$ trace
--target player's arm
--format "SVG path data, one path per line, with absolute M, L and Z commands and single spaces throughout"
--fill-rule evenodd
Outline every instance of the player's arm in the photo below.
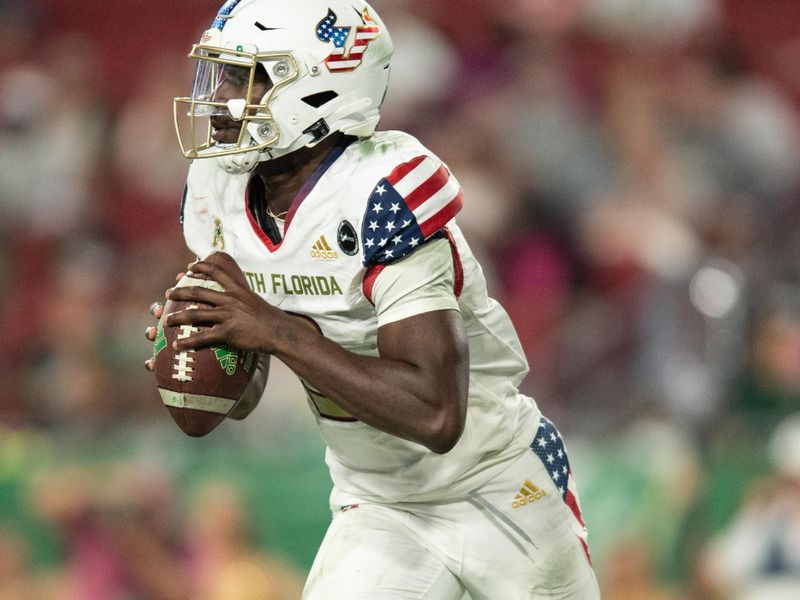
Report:
M 273 352 L 296 373 L 353 416 L 370 425 L 386 432 L 421 444 L 438 453 L 445 453 L 455 445 L 463 431 L 466 412 L 468 381 L 468 350 L 460 314 L 452 309 L 422 313 L 378 328 L 378 345 L 380 357 L 368 357 L 355 354 L 305 328 L 297 331 L 288 328 L 276 338 Z
M 239 348 L 273 354 L 322 393 L 356 418 L 378 429 L 421 444 L 438 453 L 448 452 L 459 439 L 465 423 L 468 383 L 468 347 L 460 314 L 453 309 L 433 310 L 381 325 L 378 330 L 379 357 L 368 357 L 351 353 L 332 341 L 321 337 L 300 321 L 271 305 L 219 268 L 213 274 L 211 265 L 201 261 L 191 266 L 192 271 L 215 278 L 226 291 L 222 292 L 196 287 L 173 288 L 168 296 L 175 300 L 191 300 L 211 304 L 214 308 L 185 310 L 167 317 L 170 326 L 199 322 L 213 322 L 213 327 L 176 343 L 178 351 L 223 342 Z

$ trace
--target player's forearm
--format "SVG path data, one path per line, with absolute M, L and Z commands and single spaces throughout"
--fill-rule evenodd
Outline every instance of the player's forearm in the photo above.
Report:
M 451 367 L 442 365 L 419 366 L 402 360 L 358 355 L 346 350 L 331 340 L 323 338 L 303 326 L 298 327 L 290 323 L 287 329 L 277 336 L 273 353 L 321 393 L 359 420 L 380 430 L 421 444 L 438 453 L 448 452 L 455 444 L 463 431 L 466 411 L 466 379 L 442 371 Z

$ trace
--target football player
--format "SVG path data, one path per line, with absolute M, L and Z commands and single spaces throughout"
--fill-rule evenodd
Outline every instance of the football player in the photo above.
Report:
M 228 0 L 190 53 L 197 69 L 191 95 L 174 101 L 176 127 L 183 152 L 191 161 L 181 209 L 185 242 L 198 257 L 220 249 L 235 257 L 250 285 L 238 284 L 234 275 L 200 260 L 189 266 L 191 273 L 214 277 L 225 292 L 189 286 L 169 290 L 168 298 L 212 305 L 167 315 L 168 326 L 210 322 L 211 328 L 176 342 L 178 351 L 222 343 L 279 358 L 300 377 L 327 447 L 326 458 L 334 484 L 330 500 L 333 519 L 310 572 L 303 596 L 307 600 L 443 599 L 508 600 L 522 598 L 598 599 L 599 595 L 586 544 L 586 532 L 566 451 L 557 429 L 518 388 L 528 368 L 507 313 L 487 295 L 485 279 L 454 219 L 462 205 L 462 189 L 445 164 L 411 135 L 395 131 L 377 132 L 379 111 L 388 85 L 393 48 L 389 32 L 375 10 L 362 0 Z M 265 387 L 266 364 L 233 415 L 242 418 L 253 408 Z

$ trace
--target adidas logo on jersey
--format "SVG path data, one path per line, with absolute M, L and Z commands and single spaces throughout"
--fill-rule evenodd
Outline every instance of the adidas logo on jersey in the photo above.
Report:
M 316 259 L 327 260 L 339 259 L 339 253 L 333 250 L 328 243 L 324 235 L 322 235 L 313 246 L 311 252 L 311 257 Z
M 512 504 L 512 508 L 516 509 L 532 503 L 540 499 L 546 495 L 546 492 L 542 490 L 529 480 L 526 480 L 524 484 L 516 495 Z

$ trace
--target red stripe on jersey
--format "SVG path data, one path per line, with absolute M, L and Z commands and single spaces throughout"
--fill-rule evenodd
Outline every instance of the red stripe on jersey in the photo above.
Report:
M 592 566 L 592 562 L 590 553 L 587 542 L 582 538 L 579 537 L 579 540 L 582 546 L 588 562 L 590 566 Z
M 399 181 L 426 159 L 426 156 L 422 155 L 415 158 L 408 162 L 402 164 L 395 168 L 392 172 L 386 179 L 392 186 L 396 185 Z
M 448 183 L 450 175 L 447 169 L 442 165 L 435 173 L 415 189 L 407 195 L 404 199 L 409 209 L 413 211 L 419 206 L 431 197 Z
M 362 281 L 362 292 L 369 302 L 374 305 L 372 294 L 374 285 L 377 278 L 386 265 L 380 264 L 369 267 L 367 270 Z
M 582 515 L 576 499 L 571 490 L 567 490 L 564 497 L 564 501 L 571 510 L 574 515 L 581 525 L 585 528 L 585 523 L 582 517 Z
M 445 225 L 458 213 L 462 206 L 463 198 L 463 192 L 460 188 L 457 196 L 447 204 L 438 212 L 428 219 L 423 222 L 419 223 L 420 230 L 426 239 Z
M 454 272 L 454 294 L 458 299 L 463 291 L 464 279 L 463 267 L 454 237 L 446 226 L 443 231 L 450 244 L 451 252 L 453 258 Z

